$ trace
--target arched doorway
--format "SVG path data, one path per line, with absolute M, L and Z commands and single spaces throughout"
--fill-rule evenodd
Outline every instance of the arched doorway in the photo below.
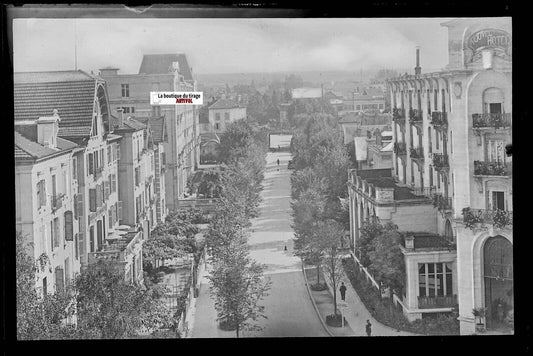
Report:
M 484 259 L 483 277 L 484 275 L 485 307 L 486 327 L 489 329 L 497 329 L 503 331 L 514 328 L 514 305 L 513 282 L 513 257 L 512 244 L 505 238 L 501 236 L 496 236 L 488 239 L 485 243 L 483 253 Z

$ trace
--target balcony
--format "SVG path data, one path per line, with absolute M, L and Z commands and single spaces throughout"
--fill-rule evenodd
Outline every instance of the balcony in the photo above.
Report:
M 407 153 L 406 143 L 404 142 L 395 142 L 393 148 L 395 154 L 401 156 L 405 156 Z
M 412 188 L 412 190 L 411 191 L 413 195 L 421 197 L 426 197 L 431 198 L 434 194 L 436 190 L 436 188 L 434 187 L 425 187 L 423 188 L 420 187 L 416 188 Z
M 405 124 L 405 109 L 401 108 L 394 108 L 393 107 L 392 116 L 393 121 L 399 124 Z
M 418 296 L 418 309 L 428 309 L 447 308 L 451 308 L 457 305 L 457 295 L 451 295 L 447 296 Z
M 65 194 L 57 194 L 59 195 L 55 195 L 51 196 L 51 204 L 52 212 L 53 212 L 61 208 L 62 206 L 62 202 L 64 195 Z
M 482 114 L 476 113 L 472 114 L 473 122 L 473 128 L 492 128 L 496 129 L 503 128 L 510 128 L 512 125 L 512 113 L 484 113 Z
M 431 123 L 434 127 L 436 129 L 441 129 L 446 130 L 448 126 L 447 113 L 445 112 L 432 112 L 431 115 Z
M 439 210 L 440 211 L 446 211 L 451 210 L 453 209 L 453 205 L 452 198 L 450 197 L 446 197 L 439 193 L 436 193 L 432 194 L 432 200 L 433 206 Z
M 448 155 L 446 154 L 440 154 L 434 153 L 432 156 L 433 161 L 433 165 L 436 170 L 440 172 L 441 171 L 450 169 L 449 168 L 449 164 Z
M 423 120 L 422 111 L 417 109 L 410 109 L 409 112 L 409 122 L 412 124 L 421 124 Z
M 466 227 L 473 229 L 479 225 L 492 224 L 496 228 L 500 229 L 512 227 L 513 223 L 513 212 L 499 209 L 493 210 L 477 209 L 465 208 L 462 213 L 463 215 L 463 221 Z
M 508 176 L 512 175 L 512 163 L 500 162 L 492 162 L 478 161 L 474 161 L 474 176 Z
M 424 159 L 424 151 L 422 146 L 418 147 L 411 147 L 410 150 L 410 155 L 411 159 L 419 161 L 423 161 Z

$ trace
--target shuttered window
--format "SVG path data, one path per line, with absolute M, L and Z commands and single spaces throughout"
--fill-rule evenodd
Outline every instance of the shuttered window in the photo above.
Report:
M 110 176 L 109 181 L 107 180 L 104 181 L 104 195 L 106 202 L 109 198 L 110 192 L 110 182 L 111 178 Z
M 77 196 L 77 202 L 75 207 L 77 211 L 77 215 L 80 220 L 84 215 L 84 204 L 83 195 L 79 194 Z
M 122 201 L 119 201 L 117 205 L 117 211 L 118 219 L 120 222 L 123 218 L 123 212 L 122 205 Z
M 75 259 L 78 260 L 79 258 L 79 233 L 76 233 L 74 236 L 74 241 Z
M 96 206 L 97 208 L 101 206 L 102 204 L 102 191 L 100 185 L 97 185 L 96 188 Z
M 89 189 L 89 195 L 90 211 L 92 212 L 96 212 L 96 195 L 97 190 L 95 189 Z
M 88 155 L 88 173 L 90 174 L 94 174 L 94 161 L 93 154 L 91 153 L 89 154 Z
M 57 268 L 56 266 L 55 272 L 56 292 L 63 292 L 64 290 L 64 270 L 62 267 L 58 266 Z
M 73 215 L 72 211 L 66 211 L 64 214 L 64 227 L 65 233 L 64 231 L 65 240 L 68 241 L 73 241 Z

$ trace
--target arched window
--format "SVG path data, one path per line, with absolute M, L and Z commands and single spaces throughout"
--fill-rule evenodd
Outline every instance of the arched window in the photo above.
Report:
M 444 235 L 446 240 L 452 243 L 454 242 L 454 238 L 452 226 L 450 221 L 448 220 L 446 220 L 445 227 Z
M 498 88 L 487 88 L 483 93 L 483 113 L 504 113 L 503 103 L 504 105 L 504 95 L 502 90 Z

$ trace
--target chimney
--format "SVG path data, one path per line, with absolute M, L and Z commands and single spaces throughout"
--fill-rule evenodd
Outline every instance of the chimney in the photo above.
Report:
M 124 119 L 124 110 L 123 108 L 119 108 L 117 109 L 118 115 L 118 123 L 117 121 L 116 126 L 121 127 L 123 125 Z
M 405 248 L 409 250 L 413 250 L 414 248 L 414 236 L 410 235 L 405 237 Z
M 99 75 L 103 77 L 110 76 L 117 76 L 118 74 L 118 68 L 112 68 L 109 67 L 105 68 L 99 69 Z
M 46 146 L 50 148 L 57 148 L 57 137 L 59 125 L 60 118 L 58 114 L 58 110 L 54 108 L 52 116 L 48 117 L 40 117 L 36 120 L 37 126 L 37 142 L 42 145 Z
M 420 47 L 417 47 L 416 50 L 416 63 L 415 72 L 415 76 L 419 76 L 421 75 L 420 58 Z

